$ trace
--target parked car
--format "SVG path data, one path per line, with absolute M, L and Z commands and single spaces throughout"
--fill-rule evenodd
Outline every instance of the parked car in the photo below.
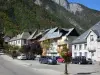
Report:
M 72 64 L 78 64 L 79 62 L 79 58 L 77 57 L 73 58 L 72 59 Z
M 35 60 L 36 56 L 34 55 L 27 55 L 26 58 L 28 60 Z
M 79 64 L 88 64 L 88 60 L 87 62 L 86 58 L 82 58 L 79 60 Z
M 88 64 L 88 62 L 85 56 L 78 56 L 74 58 L 72 58 L 72 63 L 75 64 Z
M 17 59 L 22 60 L 26 60 L 27 58 L 25 54 L 20 54 L 22 55 L 17 56 Z
M 64 63 L 64 59 L 60 57 L 56 60 L 59 61 L 57 62 Z
M 39 58 L 39 62 L 43 64 L 57 64 L 57 60 L 54 58 L 47 56 L 42 56 Z
M 38 60 L 40 59 L 38 58 L 42 57 L 40 55 L 36 55 L 36 58 L 34 59 Z
M 87 58 L 88 64 L 92 64 L 92 62 L 93 64 L 92 59 L 88 58 L 88 60 Z

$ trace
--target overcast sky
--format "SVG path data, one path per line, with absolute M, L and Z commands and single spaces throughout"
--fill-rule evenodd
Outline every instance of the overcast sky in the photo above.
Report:
M 70 2 L 76 2 L 84 5 L 90 8 L 95 9 L 100 11 L 100 0 L 67 0 Z

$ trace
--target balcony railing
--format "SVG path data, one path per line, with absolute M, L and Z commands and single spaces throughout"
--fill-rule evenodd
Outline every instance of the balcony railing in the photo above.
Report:
M 90 47 L 87 48 L 89 52 L 95 52 L 96 50 L 96 48 L 88 48 Z

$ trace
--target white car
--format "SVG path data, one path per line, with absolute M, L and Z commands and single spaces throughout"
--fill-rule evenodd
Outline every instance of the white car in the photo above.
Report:
M 26 59 L 26 55 L 24 54 L 19 55 L 21 56 L 17 56 L 17 59 L 21 60 L 25 60 Z

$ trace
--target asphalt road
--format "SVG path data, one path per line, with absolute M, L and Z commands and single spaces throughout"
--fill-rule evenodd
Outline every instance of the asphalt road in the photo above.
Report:
M 41 64 L 36 60 L 32 60 L 34 61 L 30 60 L 21 60 L 13 59 L 10 57 L 6 55 L 1 55 L 0 58 L 0 75 L 63 75 L 64 71 L 64 64 L 54 65 Z M 99 64 L 87 65 L 81 65 L 73 64 L 69 64 L 68 67 L 68 71 L 70 74 L 71 75 L 100 75 L 100 66 Z M 83 73 L 85 74 L 80 74 Z
M 15 63 L 13 63 L 4 59 L 0 56 L 0 75 L 46 75 L 44 74 L 40 74 L 42 73 L 36 72 L 36 71 L 29 68 L 18 65 Z
M 89 64 L 85 65 L 71 64 L 68 65 L 68 72 L 71 74 L 76 75 L 74 74 L 85 75 L 100 75 L 100 65 L 97 63 L 90 65 Z M 22 60 L 23 62 L 30 63 L 31 64 L 30 68 L 31 67 L 39 69 L 47 69 L 56 71 L 61 72 L 63 73 L 65 68 L 65 64 L 63 63 L 58 63 L 58 65 L 50 65 L 44 64 L 40 64 L 39 61 L 35 60 L 31 61 L 32 60 Z M 80 74 L 83 73 L 85 74 Z

